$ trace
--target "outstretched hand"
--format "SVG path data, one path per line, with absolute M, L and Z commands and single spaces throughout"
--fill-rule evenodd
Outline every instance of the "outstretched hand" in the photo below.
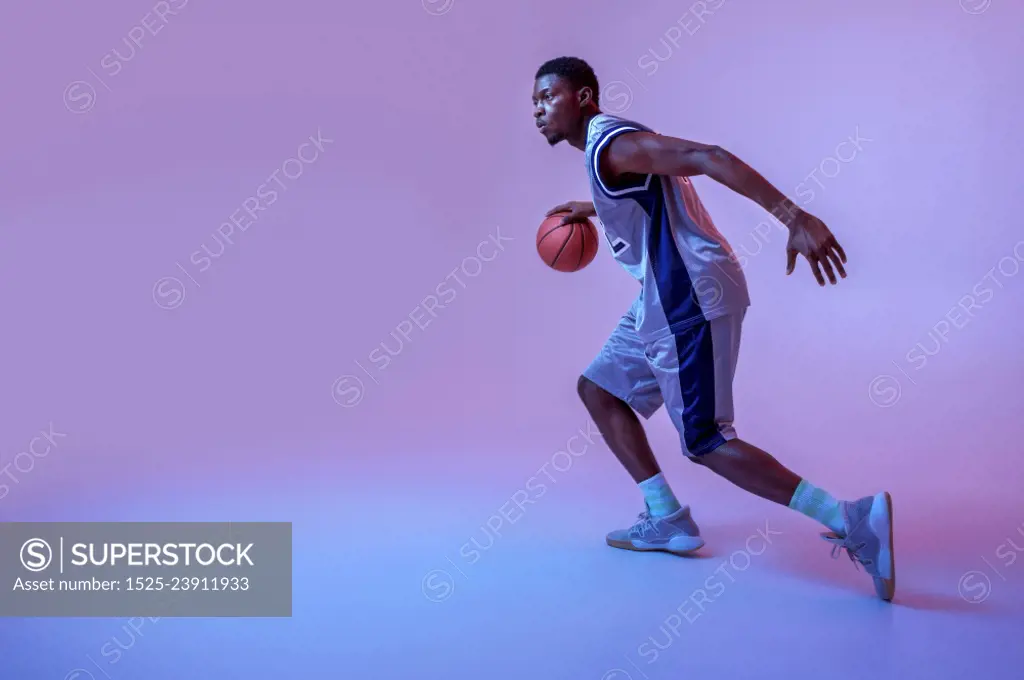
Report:
M 801 210 L 795 217 L 790 227 L 790 234 L 787 245 L 787 276 L 793 273 L 798 253 L 807 259 L 812 271 L 820 286 L 824 286 L 825 282 L 821 270 L 824 269 L 830 283 L 834 285 L 837 281 L 833 268 L 833 264 L 842 278 L 847 278 L 843 264 L 847 262 L 846 254 L 829 229 L 821 220 Z
M 561 204 L 550 210 L 545 215 L 549 217 L 558 213 L 568 213 L 563 218 L 560 224 L 581 223 L 585 222 L 591 217 L 596 216 L 596 210 L 591 202 L 573 201 Z

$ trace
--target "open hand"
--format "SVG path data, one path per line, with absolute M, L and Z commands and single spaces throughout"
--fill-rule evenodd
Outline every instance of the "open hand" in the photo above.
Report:
M 549 217 L 557 213 L 567 212 L 568 214 L 563 217 L 561 224 L 582 223 L 586 221 L 590 218 L 596 216 L 596 211 L 592 202 L 571 201 L 557 206 L 546 213 Z
M 808 213 L 801 211 L 794 219 L 790 227 L 790 234 L 787 245 L 787 276 L 793 272 L 798 254 L 803 255 L 808 261 L 812 271 L 820 286 L 826 285 L 821 270 L 823 268 L 829 280 L 833 285 L 837 283 L 833 264 L 842 278 L 847 278 L 843 265 L 847 260 L 846 254 L 826 225 L 819 219 Z

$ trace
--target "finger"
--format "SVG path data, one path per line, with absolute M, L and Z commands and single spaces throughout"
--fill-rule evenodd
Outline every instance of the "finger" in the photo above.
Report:
M 836 251 L 837 244 L 835 244 L 836 247 L 828 251 L 828 256 L 836 268 L 840 276 L 845 279 L 847 276 L 845 269 L 843 266 L 841 255 Z
M 790 275 L 794 270 L 797 257 L 797 250 L 788 247 L 787 252 L 787 259 L 786 276 Z
M 840 244 L 836 241 L 833 236 L 831 243 L 833 247 L 838 253 L 843 263 L 847 263 L 847 257 L 843 249 Z
M 546 213 L 546 216 L 551 216 L 557 213 L 564 212 L 570 210 L 569 204 L 562 204 L 553 208 Z
M 822 274 L 819 268 L 817 258 L 812 254 L 808 259 L 809 264 L 816 279 L 819 285 L 819 286 L 825 287 L 825 282 L 823 278 Z
M 831 263 L 827 256 L 828 252 L 824 250 L 823 254 L 817 255 L 816 259 L 824 270 L 829 282 L 834 286 L 837 282 L 835 274 L 832 268 Z

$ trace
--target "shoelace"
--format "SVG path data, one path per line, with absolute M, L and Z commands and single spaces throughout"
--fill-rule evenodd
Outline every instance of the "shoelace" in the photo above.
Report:
M 641 512 L 638 518 L 632 529 L 639 537 L 644 537 L 649 530 L 652 534 L 655 530 L 655 523 L 649 512 Z
M 853 543 L 849 536 L 845 538 L 828 538 L 827 540 L 834 543 L 832 551 L 832 558 L 837 559 L 844 549 L 846 550 L 849 557 L 859 572 L 859 567 L 858 563 L 864 565 L 865 569 L 869 569 L 873 564 L 872 560 L 859 554 L 861 550 L 866 547 L 866 543 L 862 542 L 858 543 Z

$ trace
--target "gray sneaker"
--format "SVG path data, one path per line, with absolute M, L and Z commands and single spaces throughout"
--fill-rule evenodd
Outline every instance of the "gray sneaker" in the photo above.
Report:
M 703 546 L 705 542 L 700 536 L 699 528 L 692 518 L 689 506 L 684 506 L 671 516 L 661 517 L 653 517 L 648 510 L 640 514 L 636 522 L 628 529 L 613 531 L 607 535 L 606 541 L 609 546 L 633 551 L 661 551 L 681 555 L 690 554 Z
M 895 563 L 893 541 L 892 500 L 888 491 L 854 501 L 843 503 L 845 533 L 841 536 L 833 532 L 822 534 L 824 539 L 834 544 L 832 555 L 835 559 L 845 549 L 856 567 L 858 563 L 864 566 L 867 573 L 872 576 L 877 596 L 886 601 L 891 601 L 894 596 L 896 581 Z

